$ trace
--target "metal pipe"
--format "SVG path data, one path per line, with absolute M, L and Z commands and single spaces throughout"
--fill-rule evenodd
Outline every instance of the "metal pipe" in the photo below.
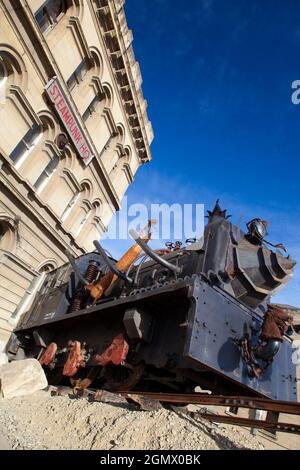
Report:
M 107 255 L 105 251 L 97 240 L 93 240 L 95 241 L 93 242 L 95 247 L 109 267 L 112 272 L 119 277 L 125 281 L 131 284 L 133 283 L 133 280 L 129 277 L 123 272 L 118 269 L 115 264 Z
M 144 255 L 140 262 L 139 266 L 137 267 L 134 280 L 134 284 L 137 285 L 140 272 L 142 266 L 144 262 L 148 257 L 147 253 L 146 255 Z
M 169 270 L 174 272 L 175 273 L 179 274 L 181 272 L 181 268 L 170 263 L 162 258 L 149 247 L 139 236 L 135 230 L 132 229 L 128 232 L 135 241 L 143 250 L 146 254 L 156 262 L 160 264 Z
M 74 258 L 68 250 L 66 250 L 65 253 L 65 255 L 68 259 L 74 271 L 83 285 L 88 285 L 88 282 L 80 272 Z
M 147 255 L 146 255 L 142 252 L 129 266 L 126 272 L 126 274 L 128 277 L 133 267 L 133 266 L 137 266 L 134 264 L 142 258 L 147 257 Z

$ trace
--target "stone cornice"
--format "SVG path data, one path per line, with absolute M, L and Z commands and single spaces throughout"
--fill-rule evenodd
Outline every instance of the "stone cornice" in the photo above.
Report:
M 93 2 L 99 26 L 106 48 L 107 52 L 119 89 L 123 104 L 132 134 L 133 139 L 139 159 L 143 163 L 151 160 L 151 156 L 150 145 L 153 139 L 153 132 L 151 123 L 148 118 L 146 110 L 147 104 L 143 96 L 141 87 L 142 79 L 138 62 L 135 59 L 133 50 L 131 45 L 133 37 L 131 32 L 128 28 L 123 6 L 124 0 L 94 0 Z

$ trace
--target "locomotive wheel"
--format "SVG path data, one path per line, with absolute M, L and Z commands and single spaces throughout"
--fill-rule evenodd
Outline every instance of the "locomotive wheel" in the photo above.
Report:
M 106 381 L 104 387 L 106 390 L 114 392 L 121 391 L 127 391 L 132 389 L 140 380 L 143 374 L 145 366 L 144 361 L 131 368 L 133 369 L 122 366 L 109 365 L 105 367 L 104 378 Z

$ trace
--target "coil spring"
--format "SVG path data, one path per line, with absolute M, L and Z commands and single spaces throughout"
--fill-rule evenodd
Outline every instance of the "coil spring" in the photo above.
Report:
M 86 296 L 86 292 L 81 288 L 79 288 L 75 294 L 74 298 L 71 304 L 68 313 L 79 311 L 85 307 L 85 303 L 84 301 Z M 96 261 L 90 260 L 86 271 L 85 276 L 84 276 L 88 283 L 92 283 L 95 279 L 97 275 L 98 271 L 98 264 Z
M 84 296 L 84 291 L 82 290 L 78 290 L 75 295 L 73 301 L 71 305 L 70 304 L 69 312 L 74 312 L 78 311 L 82 309 L 82 304 Z
M 98 263 L 94 261 L 90 261 L 87 269 L 85 275 L 85 279 L 90 283 L 95 280 L 96 277 L 98 272 Z

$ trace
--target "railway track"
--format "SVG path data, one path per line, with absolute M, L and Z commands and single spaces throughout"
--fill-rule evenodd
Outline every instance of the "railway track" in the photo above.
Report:
M 300 416 L 300 403 L 296 402 L 280 401 L 254 397 L 230 396 L 224 396 L 210 395 L 198 393 L 188 394 L 124 391 L 113 393 L 103 390 L 98 390 L 88 389 L 78 390 L 62 386 L 49 386 L 48 389 L 52 395 L 74 395 L 80 397 L 84 397 L 94 401 L 98 401 L 108 403 L 116 403 L 125 402 L 129 400 L 135 402 L 144 410 L 154 410 L 158 408 L 161 403 L 172 405 L 179 405 L 183 410 L 193 416 L 199 415 L 202 418 L 211 422 L 220 423 L 266 430 L 270 432 L 283 432 L 296 434 L 300 435 L 300 424 L 281 422 L 274 422 L 266 420 L 251 419 L 213 413 L 203 408 L 199 410 L 191 412 L 184 408 L 188 404 L 221 407 L 233 407 L 257 410 L 270 411 L 284 414 Z
M 134 400 L 140 397 L 147 398 L 147 400 L 153 400 L 162 403 L 167 403 L 187 405 L 189 404 L 200 405 L 221 406 L 243 408 L 257 410 L 270 411 L 285 414 L 300 416 L 300 403 L 283 401 L 273 401 L 269 399 L 251 397 L 229 396 L 221 396 L 198 394 L 155 393 L 147 392 L 121 392 L 121 395 Z M 244 418 L 208 412 L 202 409 L 197 412 L 193 411 L 192 414 L 199 414 L 202 418 L 212 422 L 216 422 L 266 430 L 270 432 L 283 432 L 296 434 L 300 434 L 300 425 L 292 423 L 278 422 L 275 423 L 270 421 Z

